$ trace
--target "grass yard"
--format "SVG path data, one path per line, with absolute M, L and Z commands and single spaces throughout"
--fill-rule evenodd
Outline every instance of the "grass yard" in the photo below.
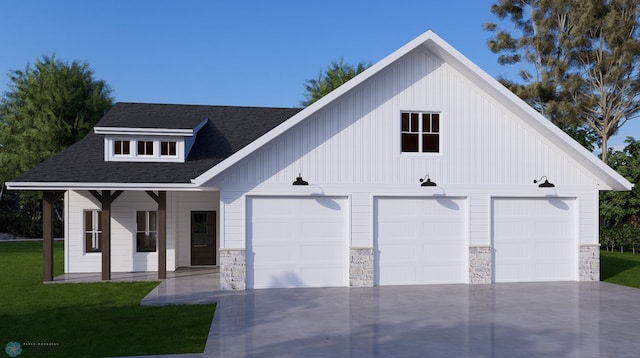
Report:
M 630 252 L 621 253 L 617 251 L 608 252 L 606 251 L 601 251 L 601 280 L 612 283 L 638 288 L 640 288 L 640 254 L 634 255 Z
M 157 282 L 67 284 L 42 284 L 42 242 L 2 242 L 0 246 L 0 355 L 4 354 L 5 344 L 16 341 L 22 345 L 22 354 L 18 357 L 99 357 L 203 352 L 214 311 L 216 305 L 203 305 L 148 307 L 140 306 L 139 301 L 156 286 Z M 56 276 L 63 272 L 63 242 L 56 242 L 54 254 Z

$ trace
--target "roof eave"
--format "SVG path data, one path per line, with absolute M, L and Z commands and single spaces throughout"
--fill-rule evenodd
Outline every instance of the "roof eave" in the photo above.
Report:
M 55 191 L 78 190 L 114 190 L 137 191 L 157 191 L 214 191 L 219 189 L 214 187 L 203 187 L 190 183 L 84 183 L 76 182 L 72 183 L 68 182 L 7 182 L 5 184 L 8 190 L 23 191 Z
M 178 129 L 156 128 L 140 128 L 118 127 L 94 127 L 94 134 L 113 135 L 144 135 L 177 136 L 194 136 L 194 129 Z M 203 121 L 199 126 L 201 127 L 205 121 Z

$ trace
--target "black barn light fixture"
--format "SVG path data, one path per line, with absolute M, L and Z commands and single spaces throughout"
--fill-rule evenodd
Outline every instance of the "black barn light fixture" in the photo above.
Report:
M 427 174 L 424 179 L 420 177 L 419 181 L 423 184 L 420 185 L 423 187 L 433 187 L 437 186 L 437 184 L 431 180 L 428 174 Z
M 555 185 L 554 184 L 549 182 L 546 176 L 542 176 L 539 180 L 533 180 L 534 185 L 535 184 L 542 181 L 543 177 L 545 179 L 544 182 L 541 183 L 537 186 L 542 188 L 551 187 L 555 187 Z
M 299 175 L 296 179 L 296 180 L 291 184 L 295 186 L 300 185 L 309 185 L 309 183 L 308 182 L 303 180 L 301 176 L 301 173 L 299 173 Z

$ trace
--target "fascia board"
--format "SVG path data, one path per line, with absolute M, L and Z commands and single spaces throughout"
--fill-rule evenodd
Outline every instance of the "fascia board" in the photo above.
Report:
M 115 135 L 136 135 L 159 136 L 194 136 L 194 129 L 175 129 L 153 128 L 138 128 L 116 127 L 94 127 L 94 134 Z M 205 122 L 204 122 L 199 125 L 201 127 Z
M 215 191 L 219 188 L 211 187 L 202 187 L 187 183 L 77 183 L 55 182 L 8 182 L 4 184 L 10 190 L 39 191 L 83 190 L 116 190 L 139 191 L 159 190 L 164 191 Z

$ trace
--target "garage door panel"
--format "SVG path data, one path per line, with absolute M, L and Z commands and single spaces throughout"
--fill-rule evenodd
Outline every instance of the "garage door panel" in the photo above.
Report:
M 494 282 L 503 282 L 564 281 L 576 279 L 576 258 L 577 252 L 575 220 L 576 220 L 575 199 L 551 198 L 525 198 L 513 199 L 493 199 L 492 209 L 493 225 L 492 234 Z
M 248 223 L 247 234 L 247 288 L 348 286 L 348 247 L 346 198 L 304 198 L 282 197 L 261 197 L 248 199 L 247 210 Z
M 456 263 L 451 265 L 445 266 L 447 265 L 428 266 L 424 268 L 423 273 L 423 277 L 425 277 L 425 280 L 433 284 L 447 284 L 452 283 L 449 278 L 458 276 L 460 271 L 459 265 L 460 264 Z
M 390 263 L 390 264 L 384 266 L 385 274 L 389 277 L 393 277 L 397 278 L 394 285 L 415 284 L 418 280 L 418 276 L 416 271 L 416 267 L 410 267 L 403 263 L 394 264 Z
M 384 248 L 379 250 L 380 254 L 385 256 L 389 258 L 388 261 L 391 262 L 404 262 L 409 260 L 413 261 L 417 255 L 415 248 L 411 243 L 405 240 L 403 241 L 399 241 L 393 244 L 388 245 L 384 246 Z
M 464 283 L 468 277 L 467 271 L 468 251 L 465 230 L 465 200 L 461 198 L 376 198 L 375 203 L 375 231 L 374 235 L 376 272 L 375 284 L 382 285 L 426 284 L 439 283 Z

